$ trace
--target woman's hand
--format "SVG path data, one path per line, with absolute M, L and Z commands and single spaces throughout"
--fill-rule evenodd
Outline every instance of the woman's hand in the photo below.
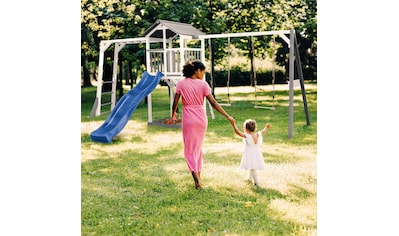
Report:
M 177 119 L 176 116 L 177 116 L 176 112 L 174 112 L 171 118 L 166 119 L 166 124 L 176 124 L 177 123 Z
M 227 118 L 232 125 L 237 121 L 233 118 L 234 117 L 229 116 Z

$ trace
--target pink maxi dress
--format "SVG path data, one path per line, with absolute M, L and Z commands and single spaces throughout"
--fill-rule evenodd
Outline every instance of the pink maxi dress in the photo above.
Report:
M 176 84 L 176 93 L 181 95 L 183 108 L 182 117 L 182 130 L 184 146 L 184 153 L 185 159 L 190 170 L 190 172 L 200 172 L 202 167 L 203 161 L 202 146 L 208 124 L 208 120 L 204 106 L 204 98 L 211 93 L 209 85 L 204 80 L 187 78 L 180 81 Z

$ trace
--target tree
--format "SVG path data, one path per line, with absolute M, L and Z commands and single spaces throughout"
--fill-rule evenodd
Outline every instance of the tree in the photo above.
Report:
M 275 0 L 270 9 L 274 24 L 272 28 L 274 30 L 280 30 L 295 29 L 298 43 L 301 60 L 304 65 L 304 77 L 310 79 L 316 79 L 317 49 L 317 7 L 316 0 Z M 289 55 L 288 47 L 280 47 L 278 50 L 278 54 L 276 59 L 279 64 L 283 66 L 288 70 L 288 53 Z
M 137 1 L 127 0 L 122 1 L 114 0 L 81 0 L 81 38 L 82 64 L 85 80 L 84 84 L 88 85 L 87 81 L 89 70 L 90 65 L 97 66 L 100 41 L 115 38 L 136 37 L 138 33 L 140 33 L 142 29 L 141 25 L 142 21 L 141 15 L 143 14 L 138 7 Z M 137 25 L 140 27 L 133 27 Z
M 83 71 L 84 85 L 89 86 L 90 78 L 97 67 L 100 41 L 104 39 L 127 38 L 138 37 L 158 19 L 189 23 L 206 34 L 217 33 L 262 31 L 296 29 L 301 59 L 304 65 L 304 73 L 315 80 L 317 57 L 317 37 L 316 0 L 261 0 L 257 1 L 247 0 L 210 0 L 206 1 L 198 0 L 117 0 L 81 0 L 81 62 Z M 132 71 L 139 71 L 145 63 L 144 59 L 145 51 L 144 45 L 130 45 L 123 49 L 120 54 L 121 60 L 120 67 L 133 77 Z M 250 53 L 250 38 L 243 38 L 234 43 L 236 47 L 248 51 L 247 56 L 252 60 L 256 57 L 263 57 L 266 51 L 270 54 L 272 49 L 270 45 L 271 37 L 267 37 L 255 41 L 255 47 L 254 56 Z M 212 44 L 212 67 L 221 62 L 226 55 L 225 50 L 226 42 L 221 39 L 213 39 Z M 281 65 L 287 65 L 287 47 L 278 49 L 277 62 Z

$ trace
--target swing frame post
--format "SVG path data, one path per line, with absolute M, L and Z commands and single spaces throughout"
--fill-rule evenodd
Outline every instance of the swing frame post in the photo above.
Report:
M 304 85 L 304 79 L 303 74 L 300 57 L 299 56 L 299 52 L 297 40 L 296 36 L 294 37 L 295 51 L 296 56 L 295 58 L 297 69 L 298 75 L 300 82 L 302 96 L 304 107 L 304 111 L 306 116 L 306 120 L 308 127 L 310 124 L 310 119 L 308 110 L 308 106 L 307 102 L 306 93 Z
M 293 125 L 294 105 L 294 50 L 295 44 L 293 38 L 294 40 L 295 35 L 293 30 L 291 30 L 290 33 L 290 42 L 289 47 L 290 45 L 289 52 L 289 100 L 288 121 L 288 138 L 291 139 L 293 138 Z
M 231 41 L 229 36 L 228 39 L 228 77 L 227 81 L 228 97 L 228 106 L 231 106 L 230 97 L 230 87 L 231 71 Z

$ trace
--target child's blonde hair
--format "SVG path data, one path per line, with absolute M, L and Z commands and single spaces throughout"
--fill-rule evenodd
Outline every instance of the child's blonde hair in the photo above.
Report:
M 254 132 L 256 129 L 256 121 L 252 119 L 248 119 L 244 121 L 244 129 L 246 129 L 251 132 Z

